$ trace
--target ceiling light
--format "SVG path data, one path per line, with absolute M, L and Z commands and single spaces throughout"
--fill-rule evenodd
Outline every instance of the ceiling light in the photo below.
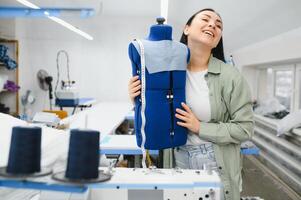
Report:
M 45 12 L 45 14 L 47 17 L 53 21 L 54 21 L 60 24 L 70 30 L 80 35 L 89 40 L 93 40 L 93 37 L 77 28 L 65 21 L 57 17 L 51 16 L 50 17 L 48 12 Z
M 165 23 L 167 23 L 168 13 L 168 7 L 169 1 L 167 0 L 161 0 L 161 16 L 165 18 Z
M 35 9 L 39 9 L 41 8 L 37 6 L 26 0 L 17 0 L 18 2 L 28 7 Z
M 77 8 L 57 7 L 50 7 L 52 8 L 46 7 L 41 7 L 40 9 L 36 9 L 27 7 L 4 7 L 0 6 L 0 18 L 18 18 L 22 17 L 31 18 L 41 18 L 39 17 L 45 18 L 45 11 L 47 11 L 48 12 L 50 16 L 61 17 L 65 16 L 68 17 L 74 16 L 82 18 L 86 18 L 91 17 L 95 15 L 95 10 L 92 8 Z
M 57 17 L 51 16 L 50 16 L 49 12 L 45 11 L 44 13 L 46 17 L 47 17 L 53 21 L 54 21 L 65 27 L 70 30 L 80 35 L 89 40 L 93 40 L 93 37 L 77 28 L 65 21 Z M 41 8 L 37 6 L 26 0 L 16 0 L 19 2 L 24 5 L 34 9 L 39 9 Z

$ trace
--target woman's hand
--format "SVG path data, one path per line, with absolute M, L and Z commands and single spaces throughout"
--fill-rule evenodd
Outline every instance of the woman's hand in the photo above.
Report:
M 140 96 L 141 90 L 141 84 L 139 78 L 139 76 L 135 76 L 131 78 L 128 85 L 128 89 L 130 100 L 131 98 L 132 103 L 134 103 L 134 98 L 138 96 L 139 94 Z
M 177 124 L 183 127 L 185 127 L 189 129 L 192 132 L 198 135 L 199 131 L 200 122 L 191 110 L 185 103 L 181 103 L 181 104 L 184 109 L 185 110 L 178 109 L 177 107 L 176 111 L 177 113 L 175 114 L 176 118 L 180 119 L 183 122 L 178 121 Z

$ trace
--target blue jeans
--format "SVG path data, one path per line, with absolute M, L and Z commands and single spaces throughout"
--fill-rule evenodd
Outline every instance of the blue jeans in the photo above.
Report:
M 204 169 L 204 166 L 211 167 L 212 170 L 217 170 L 217 165 L 213 147 L 213 143 L 205 143 L 197 146 L 193 145 L 186 145 L 176 148 L 174 152 L 176 167 L 178 167 L 184 169 Z

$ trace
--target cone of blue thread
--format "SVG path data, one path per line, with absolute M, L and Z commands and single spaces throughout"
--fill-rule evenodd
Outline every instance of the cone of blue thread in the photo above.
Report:
M 79 180 L 84 179 L 94 179 L 98 178 L 99 174 L 98 168 L 100 156 L 99 155 L 99 146 L 100 134 L 98 131 L 90 130 L 73 129 L 70 136 L 68 156 L 67 163 L 67 168 L 65 173 L 65 177 L 69 179 Z
M 11 142 L 9 154 L 8 164 L 6 170 L 7 173 L 14 174 L 29 174 L 36 173 L 41 171 L 41 133 L 42 131 L 40 127 L 23 127 L 17 126 L 19 127 L 13 127 L 12 132 Z

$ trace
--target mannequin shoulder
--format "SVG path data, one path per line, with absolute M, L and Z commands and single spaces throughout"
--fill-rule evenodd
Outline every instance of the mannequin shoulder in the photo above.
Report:
M 136 41 L 134 41 L 132 42 L 128 45 L 128 54 L 131 60 L 135 61 L 136 60 L 140 58 L 140 56 L 136 46 L 134 42 Z

